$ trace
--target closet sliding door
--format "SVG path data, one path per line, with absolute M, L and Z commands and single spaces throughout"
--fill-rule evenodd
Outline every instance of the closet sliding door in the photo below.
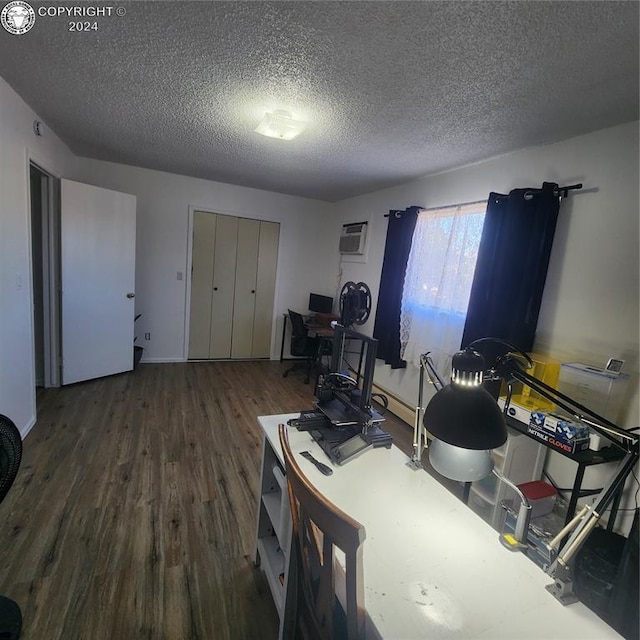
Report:
M 213 292 L 213 272 L 216 216 L 195 212 L 193 219 L 193 234 L 192 257 L 190 319 L 189 346 L 189 358 L 194 359 L 209 358 L 209 346 L 211 330 L 211 312 Z
M 273 306 L 275 294 L 276 270 L 277 262 L 280 224 L 261 221 L 260 226 L 260 238 L 259 242 L 254 323 L 252 346 L 253 357 L 262 358 L 269 358 L 270 354 L 273 313 Z
M 194 212 L 193 229 L 189 352 L 188 359 L 269 358 L 270 354 L 275 282 L 280 224 L 203 212 Z
M 208 214 L 199 214 L 216 217 L 212 284 L 213 288 L 212 295 L 209 348 L 208 358 L 217 359 L 229 358 L 231 354 L 233 323 L 233 309 L 235 293 L 235 273 L 237 258 L 238 219 L 234 217 Z
M 233 307 L 233 332 L 231 352 L 231 358 L 248 358 L 253 356 L 252 347 L 256 295 L 260 222 L 256 220 L 246 219 L 240 219 L 238 231 L 238 257 L 235 274 L 235 299 Z

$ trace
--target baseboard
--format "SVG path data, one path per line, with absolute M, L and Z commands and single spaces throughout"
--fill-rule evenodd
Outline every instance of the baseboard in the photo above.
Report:
M 156 358 L 145 358 L 144 355 L 140 361 L 140 364 L 151 363 L 180 363 L 188 361 L 184 357 Z
M 380 393 L 388 398 L 388 410 L 402 420 L 412 427 L 413 427 L 415 419 L 415 407 L 413 407 L 405 401 L 386 389 L 374 383 L 372 389 L 372 393 Z
M 21 429 L 19 429 L 22 440 L 24 440 L 36 423 L 36 417 L 32 417 L 30 421 Z

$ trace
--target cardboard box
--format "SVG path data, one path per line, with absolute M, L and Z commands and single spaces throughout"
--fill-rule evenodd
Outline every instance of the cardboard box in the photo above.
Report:
M 533 411 L 528 428 L 528 433 L 553 447 L 561 450 L 570 455 L 589 448 L 590 429 L 586 426 L 557 414 L 550 414 L 540 411 Z

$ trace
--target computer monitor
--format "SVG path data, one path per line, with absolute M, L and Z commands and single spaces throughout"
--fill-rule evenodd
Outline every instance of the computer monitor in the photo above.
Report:
M 314 313 L 331 314 L 333 306 L 333 298 L 331 297 L 310 292 L 308 310 Z

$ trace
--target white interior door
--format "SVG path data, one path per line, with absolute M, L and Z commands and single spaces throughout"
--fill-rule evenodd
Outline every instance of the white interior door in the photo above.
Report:
M 62 385 L 132 370 L 133 365 L 136 204 L 135 196 L 67 180 L 61 180 L 61 205 L 62 357 L 63 361 Z

